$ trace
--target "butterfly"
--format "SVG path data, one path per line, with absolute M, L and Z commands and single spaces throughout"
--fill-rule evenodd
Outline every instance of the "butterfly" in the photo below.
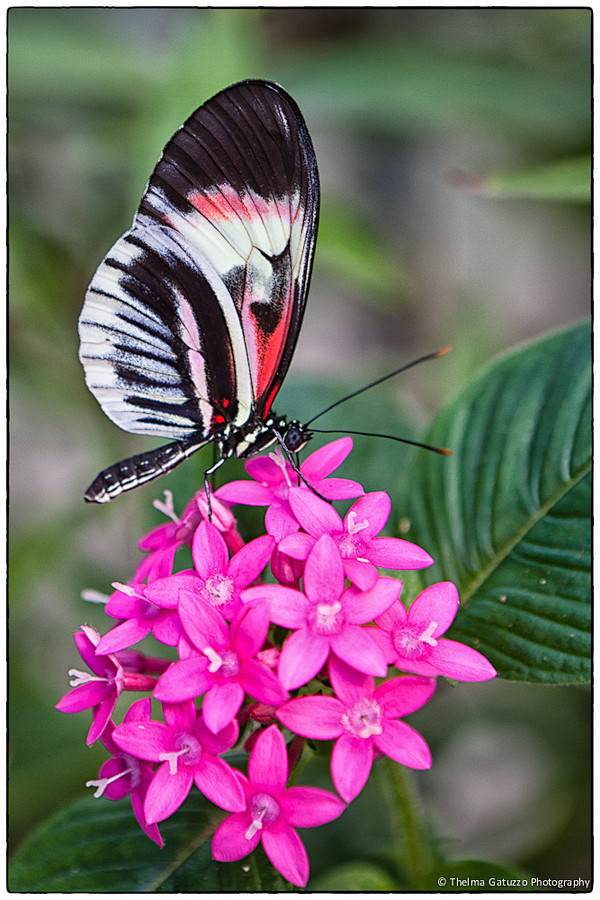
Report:
M 246 80 L 221 91 L 195 111 L 168 142 L 147 185 L 131 228 L 116 242 L 93 275 L 79 320 L 80 352 L 87 386 L 111 420 L 128 432 L 169 438 L 171 443 L 116 463 L 100 473 L 84 494 L 88 502 L 103 503 L 170 470 L 211 441 L 217 450 L 217 463 L 205 473 L 205 480 L 228 457 L 245 458 L 278 442 L 290 457 L 312 436 L 298 421 L 276 416 L 271 407 L 290 364 L 299 333 L 309 285 L 319 214 L 319 176 L 311 138 L 297 104 L 278 84 L 260 80 Z

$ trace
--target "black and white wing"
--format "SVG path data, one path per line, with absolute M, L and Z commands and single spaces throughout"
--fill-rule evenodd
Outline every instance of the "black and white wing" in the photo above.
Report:
M 128 432 L 160 435 L 175 440 L 210 440 L 226 423 L 241 426 L 252 416 L 266 416 L 291 360 L 303 314 L 316 236 L 319 200 L 318 174 L 311 140 L 297 105 L 279 86 L 263 81 L 245 81 L 222 91 L 197 110 L 168 143 L 147 186 L 130 231 L 117 241 L 93 276 L 79 321 L 80 353 L 88 386 L 108 416 Z

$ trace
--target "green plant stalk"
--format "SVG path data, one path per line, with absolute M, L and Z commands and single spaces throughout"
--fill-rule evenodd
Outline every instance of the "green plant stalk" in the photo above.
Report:
M 432 849 L 424 819 L 421 812 L 422 808 L 412 775 L 407 769 L 386 757 L 380 764 L 379 771 L 383 789 L 382 793 L 389 808 L 389 818 L 393 833 L 393 858 L 406 880 L 408 889 L 422 889 L 425 884 L 425 877 L 432 870 L 434 862 Z

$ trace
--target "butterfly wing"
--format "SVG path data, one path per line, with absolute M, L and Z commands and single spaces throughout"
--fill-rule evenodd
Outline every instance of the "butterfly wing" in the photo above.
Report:
M 110 419 L 128 431 L 161 435 L 175 439 L 210 438 L 224 421 L 242 425 L 252 415 L 265 416 L 289 366 L 301 323 L 315 244 L 319 196 L 318 177 L 312 144 L 298 107 L 280 87 L 266 82 L 248 81 L 226 89 L 197 110 L 168 143 L 147 186 L 131 230 L 118 240 L 98 269 L 90 285 L 80 319 L 81 357 L 88 385 Z

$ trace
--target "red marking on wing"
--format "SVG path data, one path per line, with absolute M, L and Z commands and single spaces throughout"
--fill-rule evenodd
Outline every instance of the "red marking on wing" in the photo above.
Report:
M 210 192 L 191 191 L 188 195 L 188 199 L 198 212 L 206 218 L 213 221 L 219 218 L 229 220 L 236 216 L 240 219 L 249 222 L 258 215 L 262 217 L 272 215 L 276 212 L 276 206 L 257 195 L 241 194 L 225 185 Z

